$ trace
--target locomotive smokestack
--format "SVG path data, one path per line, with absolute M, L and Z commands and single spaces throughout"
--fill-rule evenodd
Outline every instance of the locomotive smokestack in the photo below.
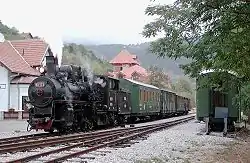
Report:
M 56 58 L 55 60 L 54 56 L 46 56 L 46 63 L 47 71 L 47 75 L 51 76 L 55 76 L 56 68 Z

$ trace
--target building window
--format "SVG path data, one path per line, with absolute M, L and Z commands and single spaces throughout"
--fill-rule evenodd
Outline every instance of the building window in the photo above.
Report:
M 120 67 L 120 71 L 124 70 L 123 69 L 123 67 Z

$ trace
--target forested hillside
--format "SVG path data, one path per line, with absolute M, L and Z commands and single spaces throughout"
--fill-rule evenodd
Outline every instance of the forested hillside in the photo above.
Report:
M 179 67 L 180 64 L 186 63 L 190 62 L 186 59 L 182 59 L 174 60 L 166 58 L 159 58 L 155 55 L 149 52 L 148 47 L 149 49 L 149 43 L 141 43 L 143 44 L 133 45 L 112 44 L 102 45 L 86 45 L 86 47 L 94 52 L 94 54 L 100 58 L 104 58 L 105 59 L 110 60 L 115 56 L 118 54 L 121 49 L 126 48 L 129 52 L 137 55 L 143 67 L 148 68 L 152 65 L 156 65 L 161 68 L 163 68 L 165 72 L 166 72 L 173 78 L 177 78 L 185 75 L 184 74 L 183 72 Z
M 78 65 L 84 67 L 90 71 L 93 71 L 94 73 L 101 74 L 105 73 L 110 70 L 111 72 L 112 68 L 111 65 L 106 61 L 96 57 L 94 53 L 92 51 L 88 50 L 82 45 L 77 45 L 73 43 L 69 44 L 64 44 L 62 62 L 62 64 L 73 64 Z
M 6 40 L 12 40 L 23 39 L 22 35 L 21 35 L 17 29 L 13 27 L 11 28 L 6 25 L 4 25 L 1 21 L 0 19 L 0 31 L 4 36 Z

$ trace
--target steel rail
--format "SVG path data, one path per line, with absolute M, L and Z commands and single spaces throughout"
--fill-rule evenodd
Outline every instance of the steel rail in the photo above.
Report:
M 29 156 L 11 161 L 9 162 L 23 162 L 38 158 L 44 156 L 45 156 L 63 151 L 69 150 L 73 148 L 79 147 L 96 145 L 98 143 L 102 143 L 105 141 L 113 140 L 115 139 L 120 140 L 119 137 L 126 135 L 138 133 L 143 132 L 150 130 L 150 131 L 155 128 L 156 128 L 157 131 L 159 128 L 165 128 L 170 125 L 173 124 L 173 125 L 181 123 L 189 120 L 194 119 L 194 116 L 191 116 L 187 117 L 170 122 L 165 123 L 155 124 L 144 126 L 129 128 L 116 129 L 116 130 L 101 131 L 93 133 L 86 133 L 84 134 L 88 134 L 79 139 L 78 137 L 78 142 L 83 140 L 83 142 L 72 145 L 65 147 L 49 151 Z M 86 151 L 91 151 L 98 148 L 102 148 L 102 146 L 106 146 L 106 143 L 103 144 L 92 147 L 91 147 Z M 61 143 L 64 141 L 58 141 L 57 144 L 61 142 Z M 63 142 L 70 141 L 72 140 L 67 140 Z M 56 158 L 54 161 L 58 161 Z M 76 139 L 73 140 L 76 141 Z M 61 158 L 64 159 L 64 157 Z

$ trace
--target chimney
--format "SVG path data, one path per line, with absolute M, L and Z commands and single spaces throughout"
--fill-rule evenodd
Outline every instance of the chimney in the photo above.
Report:
M 46 61 L 47 75 L 51 76 L 55 76 L 56 69 L 56 65 L 54 56 L 46 56 Z

